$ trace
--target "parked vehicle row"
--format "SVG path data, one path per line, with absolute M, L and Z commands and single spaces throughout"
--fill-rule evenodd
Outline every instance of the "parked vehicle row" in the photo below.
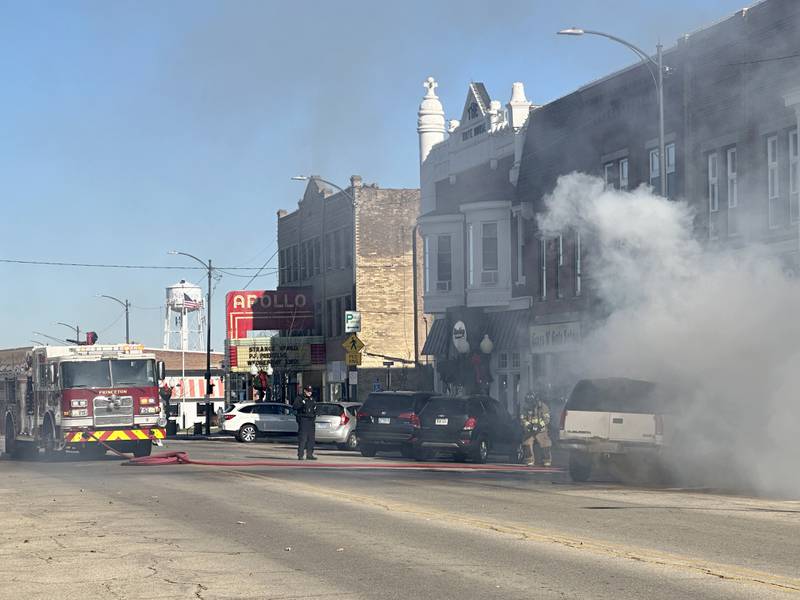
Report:
M 288 404 L 267 402 L 263 403 L 249 402 L 231 405 L 224 415 L 221 430 L 225 433 L 234 435 L 238 441 L 247 443 L 255 441 L 259 437 L 273 435 L 293 435 L 297 433 L 298 427 L 295 412 Z M 358 446 L 358 437 L 356 432 L 358 403 L 338 402 L 339 403 L 317 403 L 317 416 L 315 421 L 316 433 L 316 440 L 321 443 L 335 443 L 342 450 L 356 450 Z

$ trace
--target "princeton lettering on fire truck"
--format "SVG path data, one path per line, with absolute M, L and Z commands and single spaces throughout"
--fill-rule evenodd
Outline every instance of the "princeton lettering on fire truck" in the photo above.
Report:
M 157 439 L 165 439 L 165 430 L 162 428 L 154 428 L 150 429 L 130 429 L 96 430 L 70 431 L 64 434 L 65 442 L 70 443 L 91 442 L 104 441 L 102 442 L 121 441 L 135 441 Z

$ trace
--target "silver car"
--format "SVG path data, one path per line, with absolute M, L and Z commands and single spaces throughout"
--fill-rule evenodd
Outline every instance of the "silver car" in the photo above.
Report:
M 340 449 L 356 451 L 358 446 L 358 440 L 356 428 L 357 424 L 357 413 L 360 403 L 344 402 L 318 403 L 315 431 L 316 441 L 322 443 L 336 443 Z

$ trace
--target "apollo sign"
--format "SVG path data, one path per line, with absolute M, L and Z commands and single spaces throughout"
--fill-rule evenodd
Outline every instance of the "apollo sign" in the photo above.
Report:
M 251 291 L 231 291 L 226 296 L 227 339 L 243 339 L 248 337 L 248 332 L 256 330 L 280 330 L 294 333 L 315 328 L 314 317 L 313 288 L 286 288 L 279 290 Z

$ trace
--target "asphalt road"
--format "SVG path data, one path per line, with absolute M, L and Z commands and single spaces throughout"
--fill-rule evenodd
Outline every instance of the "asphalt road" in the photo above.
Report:
M 216 460 L 269 460 L 278 467 L 209 467 L 189 465 L 122 467 L 118 458 L 90 461 L 70 456 L 56 463 L 0 461 L 0 599 L 74 598 L 253 598 L 474 599 L 495 598 L 668 598 L 800 598 L 800 501 L 760 499 L 693 490 L 630 487 L 611 483 L 571 484 L 563 473 L 537 470 L 486 471 L 456 468 L 450 463 L 406 469 L 400 458 L 365 459 L 351 453 L 323 449 L 319 463 L 297 463 L 290 445 L 283 443 L 240 444 L 227 440 L 169 442 L 169 450 L 187 450 L 192 458 Z

